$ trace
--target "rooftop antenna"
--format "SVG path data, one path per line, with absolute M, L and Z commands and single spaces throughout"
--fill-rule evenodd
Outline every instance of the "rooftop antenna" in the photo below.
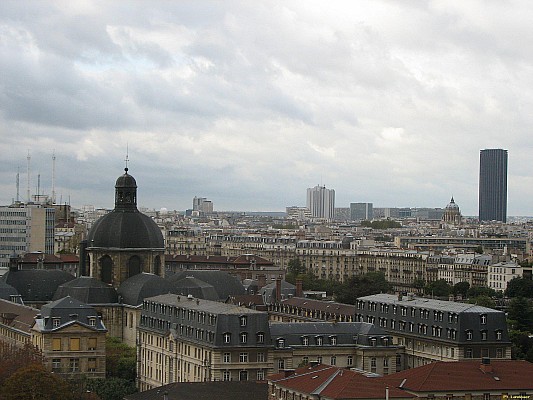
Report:
M 38 174 L 37 191 L 37 196 L 36 198 L 38 202 L 40 199 L 40 173 Z
M 55 204 L 56 203 L 55 184 L 55 162 L 56 158 L 55 153 L 55 149 L 53 150 L 52 161 L 52 187 L 51 200 L 52 204 Z
M 16 201 L 18 204 L 19 200 L 20 182 L 20 167 L 17 167 L 16 184 Z
M 28 149 L 27 160 L 27 202 L 29 203 L 31 199 L 30 198 L 30 162 L 31 158 L 29 150 Z

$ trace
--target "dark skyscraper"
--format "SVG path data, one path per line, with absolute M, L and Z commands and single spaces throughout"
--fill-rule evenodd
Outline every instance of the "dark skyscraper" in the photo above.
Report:
M 479 221 L 497 221 L 506 222 L 507 212 L 507 173 L 508 155 L 507 150 L 499 149 L 486 149 L 480 151 L 480 167 L 479 190 Z

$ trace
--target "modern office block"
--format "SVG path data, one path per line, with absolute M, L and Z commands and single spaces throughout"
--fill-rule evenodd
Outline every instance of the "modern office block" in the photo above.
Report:
M 507 150 L 499 149 L 486 149 L 480 151 L 480 167 L 479 190 L 479 221 L 497 221 L 506 222 L 507 212 L 507 174 L 508 154 Z
M 373 220 L 373 203 L 350 203 L 350 212 L 352 220 Z

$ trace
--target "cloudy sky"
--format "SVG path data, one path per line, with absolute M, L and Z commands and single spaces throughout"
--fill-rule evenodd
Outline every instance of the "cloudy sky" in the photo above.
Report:
M 0 134 L 0 204 L 9 204 L 16 195 L 16 174 L 20 170 L 20 199 L 27 199 L 27 154 L 31 156 L 30 189 L 35 194 L 39 175 L 41 192 L 52 192 L 52 153 L 56 155 L 56 199 L 77 206 L 113 207 L 114 183 L 123 170 L 127 150 L 130 171 L 139 185 L 139 206 L 183 210 L 191 207 L 194 195 L 210 198 L 216 210 L 282 211 L 289 205 L 305 205 L 306 188 L 321 184 L 336 190 L 336 207 L 347 207 L 350 202 L 373 202 L 375 207 L 444 207 L 453 195 L 464 215 L 477 215 L 479 149 L 504 148 L 509 150 L 508 215 L 533 215 L 533 23 L 533 4 L 529 1 L 286 1 L 0 1 Z

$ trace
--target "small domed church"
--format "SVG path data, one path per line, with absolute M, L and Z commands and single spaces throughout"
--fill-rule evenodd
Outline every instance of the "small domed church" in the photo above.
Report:
M 115 205 L 114 210 L 96 221 L 88 234 L 85 254 L 86 274 L 116 288 L 128 279 L 143 272 L 163 276 L 164 248 L 164 240 L 161 230 L 151 218 L 140 212 L 137 208 L 137 185 L 134 177 L 129 174 L 126 166 L 124 174 L 116 180 L 115 189 Z
M 462 221 L 462 216 L 459 207 L 455 202 L 453 195 L 450 202 L 446 207 L 442 219 L 442 223 L 450 225 L 460 225 Z

